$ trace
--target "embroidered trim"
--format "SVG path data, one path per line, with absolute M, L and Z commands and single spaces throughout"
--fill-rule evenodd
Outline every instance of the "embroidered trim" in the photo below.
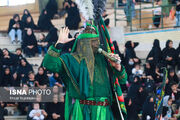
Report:
M 60 55 L 61 54 L 54 51 L 51 49 L 49 49 L 47 53 L 51 56 L 55 57 L 59 57 Z
M 59 57 L 59 58 L 63 64 L 65 70 L 67 74 L 71 80 L 71 81 L 79 95 L 80 95 L 80 90 L 77 84 L 76 82 L 75 84 L 75 82 L 71 76 L 67 67 L 63 60 Z

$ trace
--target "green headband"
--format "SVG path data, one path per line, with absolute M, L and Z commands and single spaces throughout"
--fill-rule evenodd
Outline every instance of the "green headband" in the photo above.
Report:
M 78 39 L 91 38 L 99 38 L 99 32 L 96 26 L 94 25 L 92 25 L 88 23 L 85 24 L 88 26 L 93 26 L 94 27 L 97 34 L 87 33 L 83 33 L 79 35 L 76 39 L 71 52 L 74 52 L 77 44 Z

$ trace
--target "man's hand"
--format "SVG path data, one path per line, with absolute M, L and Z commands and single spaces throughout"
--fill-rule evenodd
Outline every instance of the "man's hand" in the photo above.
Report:
M 69 34 L 69 30 L 66 26 L 65 28 L 62 28 L 60 29 L 59 38 L 56 44 L 55 43 L 55 47 L 58 43 L 60 43 L 64 44 L 69 42 L 75 39 L 73 38 L 68 38 Z
M 119 71 L 121 71 L 121 64 L 117 64 L 117 63 L 110 60 L 109 59 L 110 64 L 114 67 Z M 119 60 L 120 61 L 121 60 L 118 54 L 115 54 L 111 53 L 110 56 L 115 58 Z

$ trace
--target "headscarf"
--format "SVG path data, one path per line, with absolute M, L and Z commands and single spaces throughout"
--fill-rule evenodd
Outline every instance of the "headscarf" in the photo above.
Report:
M 169 47 L 170 42 L 172 42 L 172 40 L 167 40 L 166 44 L 166 48 L 170 48 Z
M 147 98 L 143 106 L 143 114 L 150 115 L 151 117 L 152 118 L 154 114 L 154 105 L 155 101 L 154 103 L 155 99 L 153 102 L 150 102 L 150 99 L 154 97 L 151 96 L 147 97 Z
M 168 105 L 168 103 L 170 96 L 168 95 L 164 97 L 163 100 L 163 106 L 167 107 L 171 107 Z
M 155 47 L 160 48 L 160 44 L 158 39 L 155 39 L 153 43 L 153 47 Z

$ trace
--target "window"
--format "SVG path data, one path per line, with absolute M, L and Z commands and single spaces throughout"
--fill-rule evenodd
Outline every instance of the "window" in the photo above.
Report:
M 35 3 L 35 0 L 0 0 L 0 6 L 11 6 L 22 5 L 31 3 Z

